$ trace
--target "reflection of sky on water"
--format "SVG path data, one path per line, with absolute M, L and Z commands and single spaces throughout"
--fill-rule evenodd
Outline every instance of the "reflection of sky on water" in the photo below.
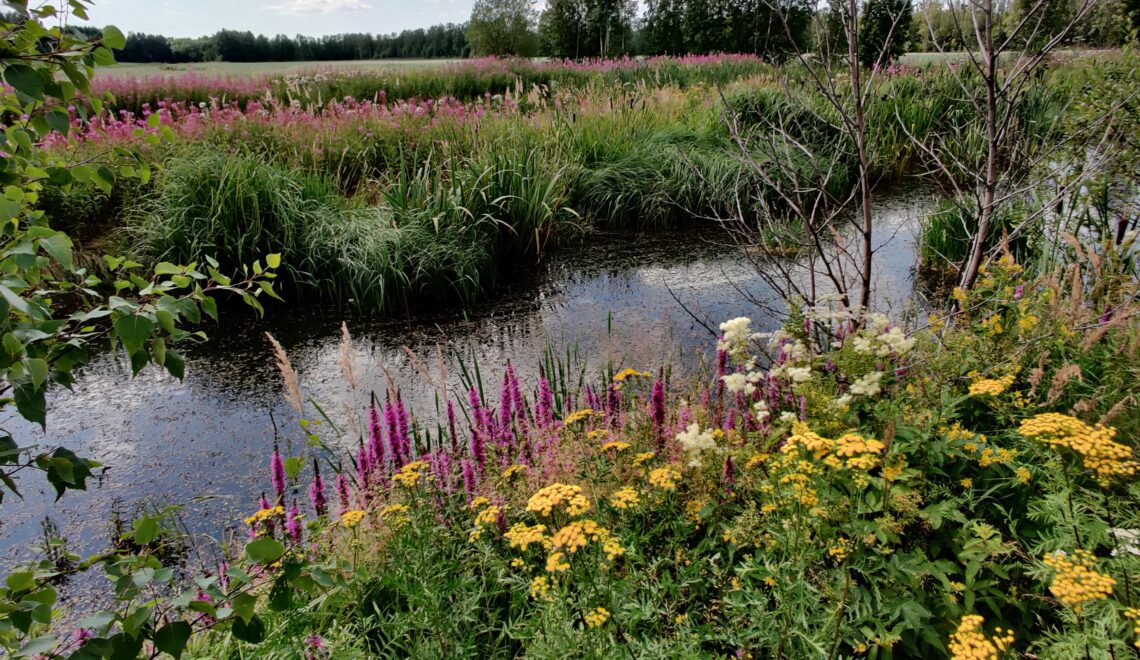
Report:
M 54 519 L 75 550 L 85 555 L 105 547 L 113 502 L 129 514 L 139 502 L 170 503 L 207 495 L 214 499 L 186 506 L 185 523 L 193 533 L 216 537 L 255 506 L 257 493 L 269 486 L 264 470 L 273 439 L 272 413 L 285 441 L 299 441 L 295 416 L 282 399 L 280 379 L 262 332 L 269 331 L 284 345 L 306 391 L 340 424 L 345 418 L 345 403 L 361 411 L 371 391 L 384 392 L 388 373 L 422 421 L 434 425 L 435 391 L 401 348 L 407 346 L 434 374 L 437 344 L 478 360 L 487 390 L 497 396 L 497 381 L 510 358 L 526 382 L 533 383 L 543 349 L 576 347 L 590 367 L 612 362 L 651 370 L 666 361 L 681 367 L 697 365 L 711 347 L 711 336 L 674 298 L 711 323 L 748 314 L 765 330 L 774 325 L 741 297 L 734 285 L 765 299 L 767 290 L 738 250 L 719 231 L 687 229 L 649 234 L 609 233 L 554 251 L 539 268 L 520 263 L 504 274 L 494 297 L 466 310 L 432 310 L 381 319 L 346 318 L 354 343 L 359 390 L 353 394 L 339 368 L 341 311 L 328 309 L 276 309 L 262 323 L 245 319 L 228 328 L 207 328 L 209 343 L 187 350 L 186 379 L 182 383 L 150 367 L 133 380 L 122 356 L 100 355 L 85 369 L 73 393 L 62 392 L 51 400 L 47 436 L 7 420 L 12 430 L 101 459 L 109 470 L 85 492 L 69 492 L 59 504 L 38 477 L 21 480 L 25 501 L 6 500 L 0 530 L 0 568 L 35 554 L 32 548 L 45 515 Z M 885 225 L 900 224 L 905 227 L 879 255 L 879 296 L 896 302 L 909 291 L 913 249 L 913 198 L 885 206 L 881 219 Z M 459 390 L 459 370 L 451 362 L 448 382 L 453 391 Z

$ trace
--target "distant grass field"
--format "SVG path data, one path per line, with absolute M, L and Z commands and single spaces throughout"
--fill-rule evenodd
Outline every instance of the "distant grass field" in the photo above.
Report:
M 364 70 L 372 71 L 388 69 L 433 68 L 459 60 L 451 59 L 383 59 L 376 60 L 314 61 L 238 63 L 222 62 L 214 62 L 175 64 L 149 64 L 121 63 L 108 67 L 101 67 L 97 76 L 102 77 L 136 77 L 154 75 L 175 75 L 190 72 L 213 75 L 254 76 L 271 74 L 296 73 L 318 69 Z

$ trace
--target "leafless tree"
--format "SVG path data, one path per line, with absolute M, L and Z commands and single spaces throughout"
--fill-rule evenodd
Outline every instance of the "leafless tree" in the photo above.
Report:
M 848 307 L 868 308 L 872 300 L 875 227 L 872 205 L 875 180 L 866 126 L 869 105 L 882 102 L 873 91 L 881 71 L 876 67 L 868 71 L 862 68 L 856 47 L 862 0 L 837 0 L 833 8 L 846 42 L 842 50 L 837 47 L 838 36 L 822 30 L 823 38 L 814 55 L 795 47 L 789 65 L 776 70 L 781 99 L 750 118 L 755 124 L 748 126 L 730 110 L 727 123 L 740 155 L 762 185 L 752 199 L 739 203 L 735 227 L 751 253 L 759 256 L 758 271 L 772 288 L 788 299 L 797 298 L 814 305 L 823 284 Z M 789 42 L 794 44 L 788 6 L 773 0 L 768 6 L 781 20 Z M 876 61 L 883 62 L 892 38 L 904 30 L 901 12 L 894 17 Z M 852 169 L 857 174 L 853 186 L 845 180 Z
M 947 0 L 943 10 L 950 15 L 953 31 L 949 39 L 964 46 L 961 52 L 946 52 L 928 16 L 929 37 L 971 111 L 972 121 L 956 130 L 923 135 L 899 120 L 908 136 L 945 183 L 953 187 L 957 198 L 968 205 L 964 230 L 970 245 L 959 275 L 959 287 L 972 288 L 986 259 L 1002 248 L 989 242 L 995 222 L 1007 207 L 1020 201 L 1048 180 L 1069 176 L 1068 188 L 1074 185 L 1072 164 L 1061 164 L 1063 146 L 1076 140 L 1095 140 L 1096 121 L 1077 132 L 1052 141 L 1042 141 L 1041 135 L 1060 135 L 1052 126 L 1030 130 L 1019 120 L 1029 93 L 1042 91 L 1042 67 L 1094 5 L 1094 0 L 1077 0 L 1070 16 L 1057 26 L 1051 18 L 1053 0 L 1031 0 L 1016 13 L 996 0 Z M 1021 220 L 1011 234 L 1025 232 L 1054 205 L 1046 201 Z M 1064 197 L 1066 185 L 1054 186 L 1057 201 Z M 1079 171 L 1089 171 L 1088 163 L 1081 164 Z

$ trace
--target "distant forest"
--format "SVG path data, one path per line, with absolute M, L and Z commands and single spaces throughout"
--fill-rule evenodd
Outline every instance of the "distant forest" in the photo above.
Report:
M 139 63 L 246 62 L 360 60 L 395 58 L 458 58 L 486 55 L 545 56 L 574 59 L 602 57 L 723 52 L 744 52 L 780 61 L 794 50 L 817 50 L 837 37 L 833 11 L 816 9 L 809 0 L 647 0 L 640 16 L 634 0 L 547 0 L 544 12 L 537 12 L 530 0 L 477 0 L 470 21 L 460 24 L 451 23 L 388 34 L 349 33 L 316 37 L 255 34 L 249 31 L 222 30 L 212 35 L 195 38 L 171 38 L 157 34 L 129 33 L 123 48 L 115 53 L 118 61 Z M 895 32 L 891 53 L 934 50 L 937 44 L 950 49 L 960 48 L 960 26 L 944 9 L 941 0 L 860 0 L 861 14 L 871 18 L 879 9 L 903 16 L 904 29 Z M 1136 37 L 1140 24 L 1140 0 L 1097 0 L 1066 41 L 1068 46 L 1094 48 L 1119 47 Z M 1002 22 L 1014 22 L 1026 3 L 1046 1 L 1045 22 L 1062 25 L 1073 10 L 1072 0 L 1009 0 Z M 98 35 L 96 27 L 75 27 L 77 34 Z M 789 19 L 786 27 L 772 7 L 776 6 Z M 1041 25 L 1044 34 L 1052 25 Z

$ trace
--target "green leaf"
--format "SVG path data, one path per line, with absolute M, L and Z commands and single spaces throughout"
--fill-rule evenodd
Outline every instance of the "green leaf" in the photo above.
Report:
M 72 256 L 73 242 L 64 234 L 58 233 L 53 236 L 46 238 L 40 239 L 39 244 L 42 249 L 46 252 L 58 263 L 65 268 L 69 270 L 73 269 L 73 260 Z
M 16 658 L 33 656 L 50 652 L 58 646 L 59 642 L 57 638 L 47 635 L 34 638 L 17 651 L 12 657 Z
M 164 361 L 164 365 L 169 373 L 176 378 L 180 380 L 184 379 L 184 373 L 185 367 L 184 360 L 178 352 L 169 348 L 166 352 L 166 356 Z
M 150 621 L 153 611 L 152 606 L 144 606 L 134 611 L 123 620 L 122 625 L 124 631 L 133 637 L 137 636 L 143 625 Z
M 35 588 L 36 584 L 34 577 L 34 572 L 30 571 L 25 571 L 10 574 L 5 581 L 8 589 L 14 592 L 30 590 Z
M 130 355 L 137 352 L 143 347 L 153 331 L 155 326 L 153 321 L 143 316 L 136 314 L 119 317 L 113 324 L 116 334 Z
M 260 643 L 264 639 L 265 633 L 265 625 L 259 616 L 254 615 L 247 621 L 240 618 L 234 619 L 232 626 L 232 632 L 234 637 L 239 640 L 254 644 Z
M 50 128 L 66 136 L 70 128 L 70 119 L 67 113 L 61 110 L 56 109 L 49 112 L 45 113 L 44 118 Z
M 39 424 L 42 428 L 46 428 L 46 411 L 45 388 L 38 388 L 30 383 L 21 383 L 14 388 L 13 396 L 19 414 L 28 421 Z
M 43 80 L 37 71 L 31 67 L 23 64 L 7 64 L 3 73 L 4 80 L 17 91 L 34 100 L 42 100 L 44 95 L 44 87 Z
M 281 255 L 278 253 L 274 253 L 266 256 L 266 262 L 269 268 L 274 269 L 279 268 L 281 261 Z
M 134 531 L 134 544 L 141 546 L 149 545 L 158 535 L 159 529 L 157 518 L 146 516 L 137 521 Z
M 252 595 L 248 593 L 240 593 L 232 598 L 232 605 L 235 615 L 247 623 L 253 615 L 257 599 Z
M 245 548 L 245 552 L 250 558 L 259 563 L 266 564 L 273 562 L 280 558 L 285 552 L 285 547 L 282 543 L 271 538 L 259 538 L 247 544 Z
M 49 369 L 48 363 L 44 359 L 36 358 L 31 358 L 26 361 L 27 373 L 31 376 L 33 385 L 38 389 L 42 386 L 47 376 Z
M 289 457 L 284 460 L 284 468 L 289 479 L 295 481 L 299 477 L 300 473 L 304 466 L 304 460 L 300 457 Z
M 125 46 L 126 40 L 124 36 L 120 30 L 114 26 L 109 25 L 102 28 L 102 40 L 105 45 L 113 49 L 121 49 Z
M 180 658 L 192 633 L 191 625 L 184 621 L 174 621 L 162 627 L 155 633 L 153 641 L 155 646 L 159 651 L 170 654 L 175 658 Z
M 201 299 L 201 305 L 202 311 L 216 321 L 218 320 L 218 313 L 216 301 L 212 297 L 206 296 Z

